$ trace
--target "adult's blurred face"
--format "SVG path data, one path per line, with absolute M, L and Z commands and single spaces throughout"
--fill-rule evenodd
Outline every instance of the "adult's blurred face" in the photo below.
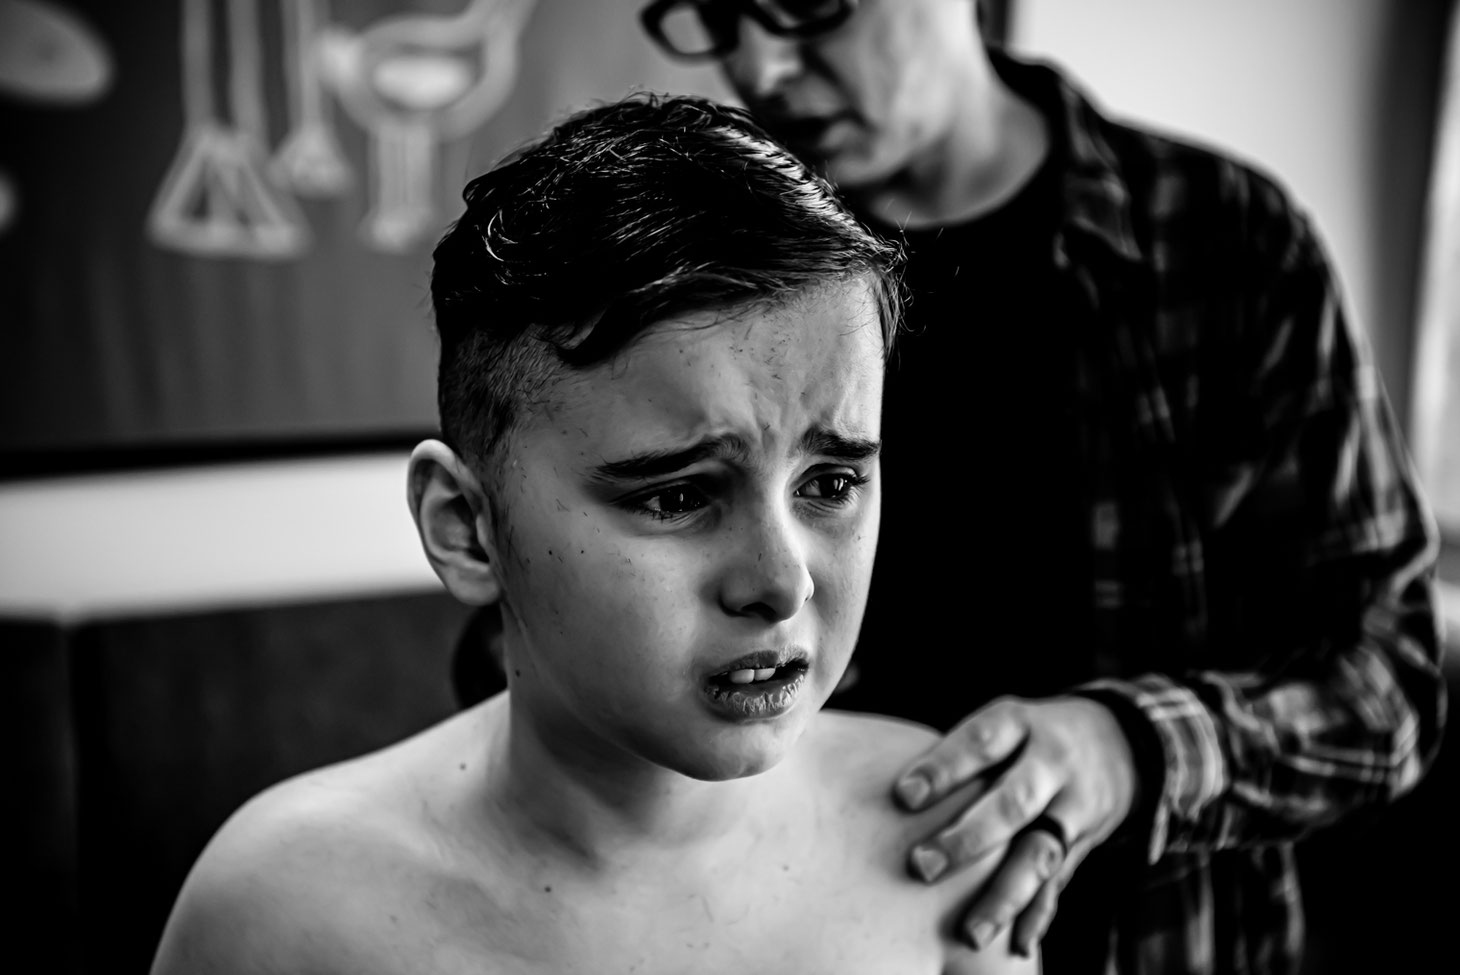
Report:
M 764 126 L 846 190 L 871 190 L 901 174 L 912 161 L 937 163 L 959 115 L 960 103 L 978 94 L 967 90 L 970 66 L 982 53 L 973 0 L 862 0 L 842 24 L 825 33 L 802 40 L 775 35 L 749 16 L 740 16 L 738 45 L 720 59 L 721 68 L 735 90 Z

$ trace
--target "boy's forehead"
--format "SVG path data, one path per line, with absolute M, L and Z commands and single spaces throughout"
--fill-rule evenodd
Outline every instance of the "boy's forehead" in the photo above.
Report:
M 566 373 L 544 393 L 549 400 L 524 435 L 558 441 L 575 441 L 579 449 L 613 451 L 650 443 L 732 434 L 751 441 L 797 440 L 813 427 L 859 437 L 875 437 L 880 416 L 882 341 L 878 305 L 867 284 L 837 284 L 780 303 L 759 303 L 687 313 L 650 326 L 617 355 L 588 369 Z

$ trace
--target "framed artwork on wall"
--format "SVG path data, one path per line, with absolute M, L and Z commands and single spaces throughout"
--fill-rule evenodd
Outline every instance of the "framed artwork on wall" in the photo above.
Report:
M 464 182 L 571 109 L 639 87 L 725 95 L 713 68 L 678 65 L 661 56 L 637 27 L 638 0 L 162 0 L 139 5 L 82 0 L 0 0 L 0 32 L 7 35 L 0 79 L 0 182 L 0 474 L 147 463 L 153 458 L 309 451 L 414 438 L 435 428 L 435 349 L 428 294 L 431 248 L 460 210 Z

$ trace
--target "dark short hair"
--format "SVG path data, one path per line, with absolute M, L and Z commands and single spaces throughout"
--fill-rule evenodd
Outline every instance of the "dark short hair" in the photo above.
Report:
M 699 97 L 640 94 L 576 113 L 465 186 L 466 210 L 435 248 L 431 292 L 440 343 L 438 402 L 443 439 L 470 463 L 483 466 L 564 369 L 582 369 L 609 359 L 652 324 L 686 312 L 785 302 L 819 285 L 865 279 L 873 286 L 887 350 L 900 317 L 899 251 L 861 226 L 839 202 L 830 186 L 763 131 L 744 111 Z

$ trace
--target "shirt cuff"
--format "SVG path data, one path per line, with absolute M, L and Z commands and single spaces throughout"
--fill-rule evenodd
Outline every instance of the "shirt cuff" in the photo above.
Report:
M 1130 815 L 1116 835 L 1136 838 L 1145 835 L 1147 863 L 1156 863 L 1173 843 L 1172 831 L 1183 822 L 1195 824 L 1203 811 L 1223 793 L 1228 776 L 1215 718 L 1192 690 L 1161 675 L 1148 675 L 1130 680 L 1103 679 L 1081 686 L 1072 693 L 1107 705 L 1130 743 L 1137 773 L 1138 793 Z

